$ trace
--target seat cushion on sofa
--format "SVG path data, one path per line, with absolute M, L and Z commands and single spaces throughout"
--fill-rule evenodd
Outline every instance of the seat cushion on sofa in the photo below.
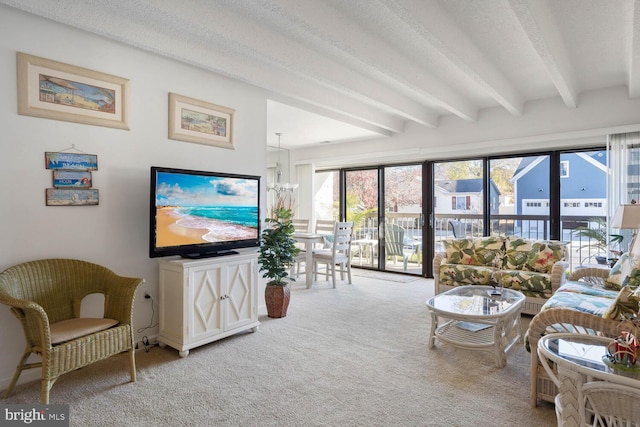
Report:
M 474 265 L 454 264 L 447 263 L 440 266 L 439 283 L 443 285 L 453 286 L 464 285 L 490 285 L 492 281 L 493 275 L 497 268 L 489 266 Z
M 527 296 L 543 298 L 549 298 L 553 294 L 550 274 L 528 271 L 506 270 L 501 270 L 496 276 L 499 283 L 503 288 L 507 288 L 519 291 Z
M 629 284 L 633 286 L 638 286 L 640 283 L 640 257 L 631 255 L 627 253 L 623 253 L 609 272 L 609 276 L 605 279 L 604 284 L 605 288 L 616 290 L 620 290 L 625 284 Z M 628 279 L 627 283 L 623 282 Z
M 502 259 L 504 240 L 502 237 L 490 236 L 489 237 L 443 240 L 442 243 L 445 249 L 446 258 L 448 263 L 454 264 L 475 265 L 497 267 L 502 266 Z
M 603 316 L 604 314 L 614 302 L 614 299 L 607 296 L 597 296 L 572 292 L 555 292 L 552 297 L 546 301 L 541 310 L 546 310 L 552 308 L 562 308 L 571 309 L 599 316 Z

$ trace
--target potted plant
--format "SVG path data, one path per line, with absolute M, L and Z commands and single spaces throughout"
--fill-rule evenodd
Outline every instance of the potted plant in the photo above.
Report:
M 292 236 L 294 229 L 291 219 L 292 210 L 281 207 L 274 210 L 274 217 L 265 219 L 268 225 L 261 234 L 261 243 L 259 256 L 260 270 L 265 272 L 262 277 L 268 279 L 265 290 L 265 300 L 269 317 L 278 318 L 286 316 L 290 298 L 289 280 L 295 280 L 289 277 L 289 269 L 295 261 L 295 256 L 299 253 L 299 249 L 296 245 L 296 241 Z
M 598 250 L 598 252 L 594 257 L 598 264 L 608 264 L 611 266 L 617 261 L 617 257 L 622 253 L 618 250 L 610 249 L 607 245 L 606 220 L 601 217 L 590 219 L 590 221 L 596 223 L 597 228 L 581 227 L 576 228 L 575 232 L 578 236 L 596 241 L 596 242 L 581 246 L 578 250 L 585 248 L 594 248 Z M 611 234 L 609 242 L 610 245 L 619 247 L 623 240 L 624 236 L 616 234 Z M 606 257 L 608 256 L 599 255 L 604 252 L 605 254 L 609 252 L 614 256 L 611 258 Z

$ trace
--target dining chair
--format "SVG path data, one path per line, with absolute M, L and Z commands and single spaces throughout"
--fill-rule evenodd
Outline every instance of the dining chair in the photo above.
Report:
M 310 219 L 293 218 L 292 223 L 294 227 L 295 231 L 296 232 L 309 232 Z
M 334 231 L 334 225 L 336 221 L 332 220 L 325 220 L 317 219 L 316 222 L 315 233 L 325 236 L 322 248 L 327 249 L 331 248 L 332 242 L 332 238 Z
M 317 280 L 320 263 L 326 265 L 325 275 L 327 281 L 331 271 L 333 288 L 336 288 L 336 270 L 339 265 L 341 281 L 345 279 L 344 274 L 347 273 L 348 279 L 348 283 L 352 284 L 351 271 L 350 251 L 353 229 L 353 222 L 335 222 L 332 235 L 333 239 L 333 243 L 330 249 L 314 250 L 312 257 L 313 257 L 315 280 Z
M 306 249 L 300 244 L 296 246 L 298 246 L 300 250 L 294 261 L 291 266 L 290 276 L 293 278 L 298 277 L 301 273 L 301 264 L 305 262 L 306 256 Z M 309 231 L 310 219 L 295 218 L 291 221 L 294 227 L 294 232 L 301 233 L 308 233 Z

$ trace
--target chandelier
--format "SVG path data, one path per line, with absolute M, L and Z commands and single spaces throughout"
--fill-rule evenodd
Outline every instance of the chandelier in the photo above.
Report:
M 297 184 L 286 183 L 282 183 L 282 165 L 281 132 L 277 132 L 278 140 L 278 160 L 276 167 L 275 182 L 267 185 L 267 190 L 274 192 L 275 199 L 271 211 L 273 217 L 273 212 L 277 209 L 283 208 L 288 209 L 293 211 L 295 206 L 295 200 L 294 193 L 298 186 Z

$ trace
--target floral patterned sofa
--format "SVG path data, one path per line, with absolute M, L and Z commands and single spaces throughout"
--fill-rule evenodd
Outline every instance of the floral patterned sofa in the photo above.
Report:
M 436 293 L 441 293 L 456 286 L 471 285 L 485 285 L 500 286 L 520 291 L 526 296 L 523 313 L 536 314 L 551 295 L 564 283 L 569 265 L 565 260 L 567 251 L 567 244 L 559 241 L 544 241 L 524 239 L 516 236 L 490 236 L 486 237 L 443 240 L 444 251 L 436 254 L 433 261 L 433 265 Z
M 531 405 L 536 406 L 538 400 L 553 402 L 558 389 L 538 361 L 537 344 L 541 337 L 549 333 L 564 332 L 595 334 L 611 337 L 620 336 L 622 321 L 638 314 L 640 307 L 640 256 L 623 254 L 613 268 L 580 268 L 573 272 L 566 283 L 561 286 L 543 306 L 540 312 L 533 318 L 525 335 L 525 345 L 531 354 Z

